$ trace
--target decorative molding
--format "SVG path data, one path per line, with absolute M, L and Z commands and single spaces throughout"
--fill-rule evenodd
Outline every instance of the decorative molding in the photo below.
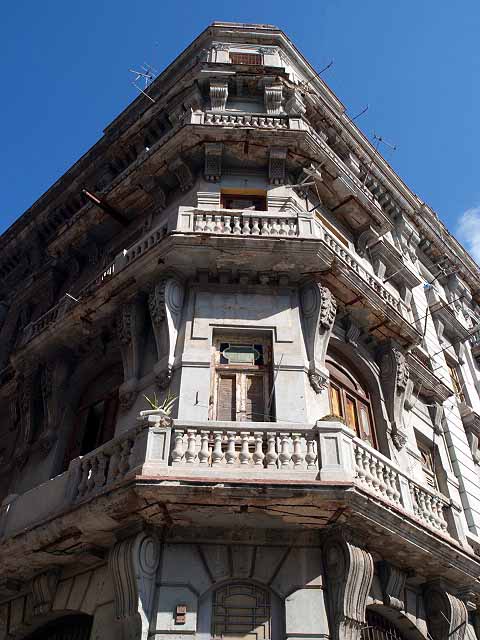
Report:
M 170 171 L 174 174 L 178 181 L 180 186 L 180 189 L 185 192 L 192 186 L 194 181 L 194 177 L 188 165 L 179 157 L 174 161 L 168 165 Z
M 283 107 L 283 85 L 280 81 L 275 83 L 266 84 L 264 88 L 264 101 L 267 114 L 273 116 L 284 114 Z
M 383 600 L 385 605 L 400 611 L 404 609 L 404 600 L 403 602 L 405 584 L 407 576 L 406 572 L 398 568 L 386 561 L 381 561 L 377 563 L 378 574 L 382 588 Z
M 427 585 L 424 592 L 424 598 L 427 626 L 429 633 L 434 640 L 464 640 L 468 619 L 467 607 L 463 601 L 446 590 L 441 580 L 438 580 Z
M 228 82 L 212 81 L 210 83 L 210 92 L 211 110 L 216 112 L 225 110 L 228 96 Z
M 360 640 L 362 627 L 366 624 L 365 612 L 367 600 L 374 574 L 374 563 L 370 553 L 356 544 L 351 538 L 348 531 L 341 529 L 334 532 L 325 541 L 323 547 L 323 555 L 327 587 L 328 609 L 330 620 L 332 640 Z
M 59 576 L 59 570 L 53 569 L 37 576 L 33 578 L 31 587 L 32 599 L 32 611 L 34 616 L 39 616 L 48 614 L 51 611 L 56 593 Z
M 298 117 L 302 117 L 306 111 L 306 107 L 303 100 L 301 93 L 296 89 L 294 89 L 293 93 L 286 103 L 285 108 L 286 113 L 290 116 Z
M 180 325 L 184 299 L 184 286 L 176 277 L 169 277 L 161 280 L 154 286 L 149 296 L 148 302 L 157 348 L 157 363 L 155 367 L 156 381 L 160 388 L 165 389 L 169 386 L 172 375 L 176 346 Z
M 285 183 L 286 168 L 287 148 L 279 147 L 271 147 L 269 154 L 269 182 L 273 185 L 281 185 Z
M 330 290 L 319 283 L 310 281 L 300 289 L 300 304 L 302 312 L 302 322 L 306 351 L 309 364 L 309 378 L 312 387 L 318 394 L 328 381 L 328 373 L 325 367 L 325 358 L 337 310 L 337 302 Z
M 117 319 L 117 333 L 120 345 L 124 374 L 124 384 L 120 387 L 119 400 L 122 410 L 125 410 L 132 406 L 136 396 L 136 389 L 137 383 L 140 373 L 140 367 L 142 354 L 143 338 L 143 333 L 145 322 L 145 315 L 144 302 L 138 298 L 123 305 L 120 310 Z
M 222 169 L 222 163 L 223 143 L 205 143 L 204 148 L 205 152 L 204 171 L 204 176 L 207 181 L 216 182 L 220 180 Z
M 143 532 L 117 543 L 110 552 L 109 559 L 109 568 L 113 579 L 115 608 L 116 618 L 121 622 L 124 640 L 147 640 L 150 623 L 153 612 L 156 574 L 160 557 L 159 541 L 151 535 Z
M 381 347 L 377 356 L 380 368 L 380 379 L 384 395 L 386 409 L 391 426 L 391 434 L 395 447 L 400 450 L 406 443 L 407 437 L 403 423 L 403 416 L 405 396 L 409 377 L 409 370 L 405 355 L 400 350 L 394 343 L 388 343 Z

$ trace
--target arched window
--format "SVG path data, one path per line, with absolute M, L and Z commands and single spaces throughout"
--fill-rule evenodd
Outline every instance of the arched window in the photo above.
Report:
M 377 442 L 370 397 L 366 387 L 358 375 L 350 366 L 336 358 L 329 357 L 326 364 L 330 374 L 330 382 L 329 393 L 331 414 L 342 418 L 345 422 L 361 439 L 366 441 L 373 447 L 377 448 Z
M 271 611 L 270 592 L 252 583 L 242 582 L 233 582 L 222 586 L 214 592 L 212 602 L 211 629 L 211 637 L 215 639 L 232 638 L 250 640 L 270 640 L 272 636 L 271 629 Z
M 57 620 L 50 622 L 26 638 L 26 640 L 89 640 L 92 624 L 92 620 L 91 616 L 85 615 L 72 615 L 70 616 L 65 616 Z

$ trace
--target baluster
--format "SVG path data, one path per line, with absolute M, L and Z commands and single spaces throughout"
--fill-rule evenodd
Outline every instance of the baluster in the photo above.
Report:
M 379 481 L 377 476 L 377 472 L 376 461 L 373 455 L 371 453 L 369 456 L 370 469 L 370 473 L 372 478 L 372 485 L 374 490 L 378 492 L 379 486 Z
M 265 126 L 265 117 L 258 117 L 258 125 L 260 128 L 264 128 Z
M 368 487 L 373 487 L 373 479 L 370 470 L 370 455 L 364 448 L 362 451 L 362 466 L 364 470 L 365 474 L 365 481 Z
M 251 457 L 249 450 L 249 432 L 240 432 L 241 440 L 241 450 L 239 455 L 240 463 L 243 464 L 249 464 Z
M 185 460 L 187 464 L 194 464 L 197 456 L 196 445 L 196 437 L 197 433 L 196 430 L 187 430 L 187 437 L 188 441 L 187 450 L 185 454 Z
M 119 476 L 122 477 L 128 472 L 130 468 L 129 461 L 129 457 L 131 448 L 131 444 L 129 440 L 125 439 L 121 444 L 120 458 L 119 465 Z
M 213 232 L 214 225 L 213 220 L 213 216 L 210 214 L 206 214 L 205 217 L 205 226 L 204 231 L 209 233 Z
M 263 432 L 254 432 L 255 449 L 252 455 L 253 460 L 255 466 L 262 466 L 263 468 L 263 463 L 265 458 L 265 454 L 263 452 Z
M 401 503 L 401 494 L 398 487 L 398 477 L 396 472 L 392 470 L 389 471 L 389 476 L 390 482 L 393 492 L 393 501 L 399 504 Z
M 172 452 L 172 464 L 177 465 L 182 463 L 184 455 L 184 432 L 180 430 L 175 430 L 174 433 L 175 442 L 175 446 Z
M 233 221 L 234 221 L 233 226 L 232 233 L 235 235 L 241 235 L 242 233 L 242 229 L 240 223 L 240 217 L 238 216 L 234 216 Z
M 209 458 L 210 456 L 208 443 L 209 435 L 209 431 L 201 431 L 201 441 L 200 450 L 198 454 L 199 464 L 208 464 Z
M 307 470 L 315 469 L 316 467 L 315 463 L 317 459 L 317 456 L 315 450 L 315 441 L 311 439 L 307 439 L 307 451 L 305 456 L 305 460 L 307 465 Z
M 243 214 L 243 218 L 242 233 L 244 235 L 250 235 L 251 231 L 250 230 L 250 217 L 246 215 Z
M 204 215 L 202 214 L 196 214 L 195 217 L 195 224 L 194 231 L 199 232 L 203 232 L 205 229 L 205 222 Z
M 214 221 L 213 232 L 219 234 L 223 233 L 224 231 L 224 225 L 222 221 L 222 217 L 219 215 L 215 215 L 214 217 Z
M 288 236 L 296 236 L 297 234 L 296 221 L 293 219 L 289 219 L 288 222 Z
M 113 450 L 110 459 L 108 477 L 108 482 L 114 482 L 116 479 L 118 474 L 120 457 L 120 447 L 118 443 L 113 446 Z
M 100 452 L 97 457 L 98 461 L 98 465 L 95 480 L 95 489 L 98 490 L 105 486 L 106 482 L 107 456 L 102 452 Z
M 385 491 L 386 495 L 389 500 L 393 501 L 394 491 L 392 484 L 391 469 L 385 465 L 383 467 L 383 479 L 385 487 Z
M 255 217 L 252 218 L 252 223 L 251 234 L 254 235 L 260 235 L 261 231 L 260 232 L 259 222 L 259 218 Z
M 363 453 L 361 448 L 357 445 L 355 445 L 355 454 L 356 468 L 358 479 L 359 477 L 360 482 L 365 483 L 366 481 L 366 475 L 364 470 L 363 459 Z
M 277 466 L 278 455 L 276 449 L 276 433 L 268 433 L 267 436 L 268 445 L 267 447 L 266 460 L 267 468 L 272 468 Z
M 88 481 L 90 469 L 90 465 L 88 460 L 81 461 L 80 472 L 80 481 L 78 487 L 78 496 L 81 497 L 86 493 L 88 485 Z
M 227 464 L 235 464 L 237 456 L 236 455 L 235 447 L 236 433 L 234 432 L 227 432 L 227 442 L 228 440 L 227 449 L 225 456 Z
M 271 117 L 267 117 L 266 120 L 266 126 L 270 128 L 273 128 L 273 118 Z
M 90 459 L 90 465 L 91 467 L 89 476 L 87 482 L 87 491 L 88 493 L 92 492 L 95 487 L 96 482 L 96 478 L 98 467 L 98 460 L 96 456 Z
M 273 218 L 272 220 L 271 218 L 270 229 L 270 235 L 273 236 L 277 236 L 279 235 L 280 227 L 278 219 Z
M 384 472 L 386 468 L 384 464 L 378 459 L 377 458 L 376 467 L 376 475 L 378 479 L 379 485 L 379 490 L 384 497 L 386 494 L 387 486 L 384 480 Z
M 281 451 L 279 455 L 279 459 L 282 468 L 290 466 L 291 455 L 290 450 L 290 436 L 287 434 L 281 434 Z
M 304 456 L 302 450 L 302 445 L 301 441 L 300 434 L 292 434 L 293 442 L 293 453 L 291 458 L 294 464 L 294 468 L 302 468 L 304 465 Z
M 212 454 L 212 465 L 220 464 L 223 459 L 224 455 L 222 449 L 222 432 L 218 431 L 214 431 L 214 448 Z
M 283 219 L 280 219 L 280 224 L 279 235 L 286 236 L 288 235 L 288 230 L 289 230 L 288 226 L 288 222 L 285 218 L 281 218 Z
M 231 234 L 232 232 L 232 226 L 233 222 L 231 216 L 223 216 L 223 233 L 226 234 Z
M 247 115 L 246 115 L 244 116 L 243 117 L 243 124 L 246 126 L 251 126 L 251 116 Z
M 261 229 L 261 235 L 265 235 L 268 236 L 270 235 L 270 220 L 267 218 L 262 218 L 261 221 L 262 226 Z

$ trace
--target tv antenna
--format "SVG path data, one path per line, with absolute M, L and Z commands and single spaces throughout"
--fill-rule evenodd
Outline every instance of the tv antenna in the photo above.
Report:
M 131 84 L 141 93 L 145 96 L 153 103 L 155 103 L 155 101 L 146 91 L 152 83 L 156 76 L 158 72 L 150 64 L 144 63 L 139 70 L 133 69 L 129 69 L 129 72 L 135 74 L 135 77 Z
M 381 135 L 377 135 L 374 131 L 373 135 L 373 139 L 375 142 L 374 149 L 374 153 L 372 157 L 363 181 L 363 185 L 365 186 L 367 180 L 370 175 L 371 169 L 373 165 L 375 158 L 378 153 L 378 150 L 381 143 L 389 147 L 392 151 L 396 151 L 397 147 L 384 139 Z

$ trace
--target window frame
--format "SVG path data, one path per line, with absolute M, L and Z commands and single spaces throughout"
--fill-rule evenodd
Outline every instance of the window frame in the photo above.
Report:
M 237 192 L 229 192 L 221 191 L 220 198 L 221 208 L 227 210 L 247 210 L 263 212 L 267 212 L 267 193 L 261 194 L 257 193 L 253 194 L 246 193 L 241 191 Z M 227 206 L 228 200 L 246 201 L 250 201 L 254 203 L 255 209 L 245 208 L 236 209 L 232 207 Z
M 263 56 L 260 52 L 244 51 L 235 51 L 229 50 L 229 60 L 230 64 L 240 65 L 244 65 L 263 66 Z

